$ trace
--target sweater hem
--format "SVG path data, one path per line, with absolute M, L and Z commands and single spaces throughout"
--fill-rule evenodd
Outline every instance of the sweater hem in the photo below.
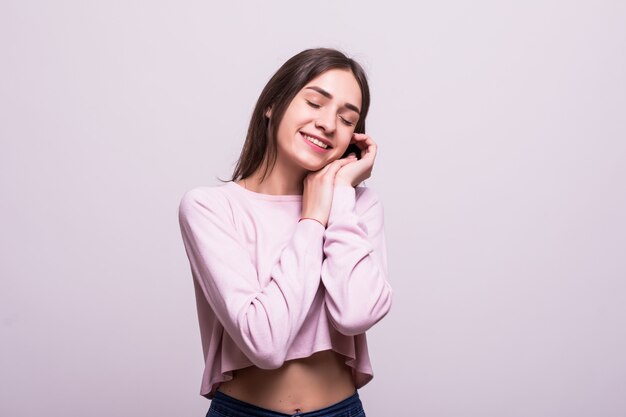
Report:
M 317 352 L 331 350 L 345 357 L 345 364 L 349 366 L 352 370 L 353 381 L 357 390 L 368 384 L 373 378 L 373 373 L 371 369 L 363 368 L 359 368 L 356 363 L 356 356 L 343 351 L 335 347 L 322 345 L 310 351 L 289 354 L 284 361 L 296 359 L 306 358 Z M 210 400 L 213 399 L 217 390 L 222 383 L 232 380 L 233 376 L 232 371 L 255 365 L 251 362 L 246 362 L 235 365 L 221 371 L 221 374 L 210 380 L 205 389 L 204 385 L 200 392 L 200 395 Z

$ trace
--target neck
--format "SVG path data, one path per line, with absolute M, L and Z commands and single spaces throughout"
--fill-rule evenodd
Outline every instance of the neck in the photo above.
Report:
M 274 166 L 261 183 L 261 177 L 267 162 L 266 160 L 250 177 L 238 181 L 239 184 L 252 191 L 264 194 L 277 195 L 303 195 L 303 183 L 305 176 L 310 172 L 300 167 L 284 165 L 278 159 Z

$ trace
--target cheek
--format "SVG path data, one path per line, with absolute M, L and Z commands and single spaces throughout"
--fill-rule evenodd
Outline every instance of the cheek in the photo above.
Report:
M 351 128 L 346 131 L 346 132 L 342 133 L 342 134 L 338 141 L 338 147 L 344 150 L 348 147 L 352 140 L 353 134 L 353 132 Z

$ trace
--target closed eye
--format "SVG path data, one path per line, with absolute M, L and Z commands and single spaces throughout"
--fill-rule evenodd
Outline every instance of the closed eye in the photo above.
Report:
M 339 117 L 344 125 L 349 126 L 354 126 L 354 123 L 349 121 L 341 116 L 339 116 Z M 316 109 L 323 107 L 320 105 L 305 99 L 306 103 L 310 106 Z
M 311 107 L 315 108 L 319 108 L 322 106 L 320 105 L 319 105 L 308 100 L 305 100 Z
M 341 121 L 346 125 L 349 126 L 353 126 L 354 124 L 354 123 L 347 120 L 340 116 Z

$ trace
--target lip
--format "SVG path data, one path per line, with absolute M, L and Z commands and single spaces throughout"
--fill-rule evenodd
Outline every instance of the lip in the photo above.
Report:
M 303 133 L 300 132 L 300 135 L 303 141 L 315 152 L 322 154 L 324 154 L 330 151 L 330 148 L 324 149 L 306 139 Z
M 301 134 L 304 135 L 312 137 L 320 141 L 328 146 L 329 147 L 325 150 L 329 150 L 333 148 L 332 144 L 328 139 L 309 133 L 304 131 L 300 131 Z

